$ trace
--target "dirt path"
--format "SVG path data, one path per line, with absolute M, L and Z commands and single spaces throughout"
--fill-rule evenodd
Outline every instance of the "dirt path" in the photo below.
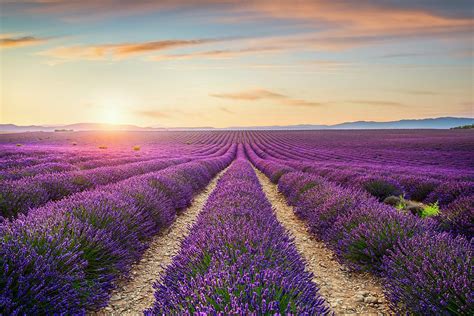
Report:
M 152 306 L 154 299 L 154 290 L 152 286 L 154 282 L 160 278 L 166 267 L 171 263 L 172 259 L 179 251 L 181 242 L 189 233 L 189 229 L 196 219 L 205 204 L 209 195 L 214 189 L 220 176 L 228 169 L 225 169 L 218 174 L 202 192 L 195 196 L 191 205 L 183 213 L 178 216 L 173 224 L 167 229 L 153 238 L 149 248 L 145 252 L 141 260 L 132 267 L 130 278 L 119 280 L 116 288 L 113 292 L 108 306 L 98 312 L 90 313 L 90 315 L 143 315 L 143 310 Z
M 294 238 L 297 249 L 307 263 L 307 269 L 315 275 L 313 281 L 319 286 L 321 295 L 323 296 L 337 315 L 391 315 L 385 299 L 380 285 L 374 277 L 368 274 L 353 273 L 349 272 L 346 268 L 336 261 L 333 252 L 326 247 L 323 242 L 318 241 L 307 231 L 305 223 L 294 214 L 292 207 L 287 205 L 285 198 L 278 190 L 276 186 L 261 172 L 255 169 L 266 196 L 273 206 L 278 219 Z

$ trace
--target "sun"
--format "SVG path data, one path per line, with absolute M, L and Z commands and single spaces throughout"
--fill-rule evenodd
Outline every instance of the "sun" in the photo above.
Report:
M 121 123 L 120 111 L 116 108 L 110 107 L 104 109 L 104 114 L 103 112 L 102 120 L 104 123 L 111 124 L 117 124 Z
M 124 117 L 123 113 L 124 107 L 123 101 L 119 100 L 111 99 L 105 99 L 98 102 L 96 111 L 97 119 L 100 122 L 106 124 L 119 124 L 123 123 Z

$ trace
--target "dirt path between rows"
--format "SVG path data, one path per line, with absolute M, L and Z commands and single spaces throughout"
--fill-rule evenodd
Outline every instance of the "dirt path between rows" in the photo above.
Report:
M 320 293 L 326 300 L 337 315 L 392 315 L 387 304 L 378 280 L 371 275 L 351 272 L 336 260 L 332 251 L 325 246 L 323 242 L 317 240 L 307 231 L 305 223 L 294 214 L 292 206 L 288 206 L 284 196 L 278 191 L 277 186 L 270 181 L 263 173 L 255 169 L 263 189 L 268 199 L 272 204 L 276 215 L 278 219 L 294 238 L 295 244 L 299 252 L 307 263 L 307 269 L 314 274 L 314 281 L 320 289 Z
M 117 287 L 113 292 L 108 306 L 98 312 L 88 313 L 91 315 L 143 315 L 143 310 L 152 306 L 154 299 L 154 295 L 153 283 L 162 277 L 167 265 L 171 263 L 172 259 L 180 250 L 181 241 L 187 236 L 192 225 L 205 204 L 210 194 L 214 189 L 218 180 L 227 169 L 226 168 L 213 178 L 213 179 L 203 191 L 194 197 L 192 204 L 182 213 L 178 215 L 175 221 L 171 226 L 161 233 L 155 236 L 139 262 L 132 267 L 130 277 L 127 279 L 118 280 Z

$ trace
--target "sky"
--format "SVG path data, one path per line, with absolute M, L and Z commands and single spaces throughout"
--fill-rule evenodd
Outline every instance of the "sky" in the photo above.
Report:
M 0 123 L 56 125 L 83 122 L 113 123 L 160 127 L 214 127 L 307 124 L 333 124 L 349 121 L 369 120 L 378 121 L 447 116 L 474 117 L 473 79 L 474 13 L 473 1 L 465 0 L 362 0 L 346 1 L 294 0 L 290 1 L 268 0 L 245 1 L 229 0 L 135 0 L 0 0 Z

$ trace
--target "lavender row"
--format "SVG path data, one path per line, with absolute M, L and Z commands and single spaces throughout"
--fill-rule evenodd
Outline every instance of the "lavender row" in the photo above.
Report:
M 137 161 L 144 160 L 148 157 L 156 159 L 160 157 L 163 158 L 177 157 L 185 154 L 196 155 L 211 148 L 213 146 L 201 146 L 198 148 L 185 148 L 172 143 L 167 143 L 166 145 L 157 147 L 149 147 L 143 148 L 138 145 L 139 151 L 134 151 L 130 148 L 116 147 L 103 150 L 96 148 L 78 146 L 70 147 L 45 145 L 37 146 L 15 147 L 0 145 L 0 150 L 11 154 L 0 160 L 0 171 L 6 172 L 34 166 L 46 163 L 54 162 L 69 163 L 77 166 L 81 169 L 90 169 L 102 166 L 108 166 Z
M 50 162 L 65 162 L 74 164 L 103 159 L 116 159 L 124 156 L 125 155 L 131 155 L 131 153 L 115 152 L 117 151 L 108 152 L 104 152 L 97 149 L 91 150 L 87 150 L 80 148 L 69 149 L 62 147 L 43 145 L 45 146 L 31 148 L 19 147 L 15 147 L 9 150 L 8 146 L 1 146 L 2 151 L 8 151 L 12 153 L 8 158 L 5 158 L 0 161 L 0 170 L 7 171 L 5 170 L 12 169 L 30 167 L 40 164 Z M 12 154 L 16 152 L 18 154 Z
M 17 180 L 25 177 L 29 177 L 41 174 L 83 170 L 86 169 L 94 169 L 100 167 L 109 167 L 132 163 L 149 161 L 159 159 L 170 159 L 183 156 L 183 152 L 179 155 L 171 155 L 164 152 L 159 154 L 155 153 L 150 157 L 137 154 L 131 156 L 116 158 L 118 157 L 109 158 L 105 157 L 97 158 L 98 153 L 95 153 L 93 157 L 86 157 L 77 163 L 73 162 L 77 160 L 77 157 L 68 159 L 55 156 L 47 161 L 49 162 L 39 163 L 31 166 L 23 167 L 18 167 L 0 170 L 0 180 Z M 193 157 L 205 157 L 218 151 L 220 147 L 213 148 L 205 147 L 204 149 L 192 154 Z
M 85 314 L 86 309 L 97 309 L 107 304 L 115 278 L 128 274 L 131 263 L 137 261 L 148 245 L 151 237 L 173 222 L 179 209 L 187 206 L 195 193 L 202 189 L 221 170 L 232 161 L 236 151 L 231 149 L 224 156 L 181 164 L 161 171 L 127 180 L 120 183 L 103 187 L 93 191 L 80 193 L 63 200 L 49 204 L 17 219 L 0 224 L 0 314 L 16 315 L 29 314 Z
M 370 271 L 384 277 L 386 293 L 394 309 L 400 312 L 407 312 L 426 315 L 433 314 L 449 314 L 470 315 L 474 310 L 472 255 L 472 242 L 463 237 L 437 231 L 438 227 L 434 221 L 420 219 L 409 214 L 404 214 L 379 202 L 361 189 L 341 187 L 319 176 L 301 172 L 287 172 L 278 179 L 279 190 L 287 197 L 288 204 L 294 205 L 296 214 L 305 220 L 311 232 L 326 243 L 336 254 L 339 259 L 354 269 Z M 256 165 L 265 172 L 257 158 Z
M 390 196 L 398 196 L 402 195 L 407 199 L 413 200 L 426 203 L 438 203 L 441 208 L 452 209 L 452 205 L 456 205 L 458 199 L 464 200 L 465 198 L 473 199 L 474 191 L 474 182 L 454 180 L 450 178 L 446 178 L 436 179 L 431 177 L 419 175 L 413 175 L 395 174 L 387 172 L 378 172 L 367 169 L 363 171 L 357 169 L 353 170 L 349 164 L 343 168 L 323 167 L 319 164 L 312 164 L 295 161 L 281 161 L 269 158 L 267 154 L 259 149 L 255 150 L 256 146 L 248 145 L 249 150 L 253 150 L 261 156 L 268 158 L 264 160 L 272 161 L 272 166 L 276 165 L 283 164 L 296 170 L 317 174 L 326 178 L 331 181 L 350 187 L 354 186 L 362 188 L 381 201 Z
M 466 166 L 458 167 L 454 167 L 441 165 L 417 165 L 413 166 L 406 162 L 400 161 L 391 161 L 387 162 L 382 159 L 368 160 L 361 159 L 357 160 L 344 158 L 340 159 L 330 159 L 335 150 L 327 151 L 327 159 L 321 158 L 311 158 L 302 153 L 299 144 L 294 144 L 279 148 L 279 144 L 275 142 L 265 143 L 261 145 L 254 143 L 255 147 L 262 147 L 264 152 L 277 159 L 291 161 L 299 161 L 306 164 L 314 164 L 320 167 L 324 166 L 338 168 L 342 169 L 349 168 L 363 172 L 368 171 L 400 176 L 408 174 L 418 176 L 422 175 L 441 180 L 451 180 L 474 181 L 474 172 Z M 403 153 L 405 156 L 410 154 Z
M 51 161 L 37 164 L 25 167 L 18 167 L 2 170 L 0 172 L 0 180 L 18 180 L 25 177 L 32 177 L 38 175 L 49 173 L 54 173 L 92 169 L 105 166 L 108 167 L 137 162 L 143 162 L 164 157 L 153 157 L 149 158 L 137 157 L 130 157 L 128 158 L 110 158 L 92 159 L 82 162 L 76 164 L 68 162 L 67 159 L 61 160 L 63 159 L 56 158 Z
M 48 162 L 27 167 L 9 169 L 0 171 L 0 180 L 17 180 L 26 177 L 30 177 L 41 174 L 49 173 L 53 173 L 73 171 L 79 171 L 80 168 L 69 163 L 65 162 Z
M 473 170 L 474 160 L 471 153 L 474 145 L 474 139 L 470 132 L 444 131 L 319 131 L 292 132 L 286 131 L 284 132 L 250 132 L 254 143 L 258 141 L 267 144 L 272 147 L 279 145 L 287 152 L 301 153 L 299 160 L 309 158 L 313 161 L 318 161 L 379 163 L 385 165 L 416 166 L 428 166 L 434 169 L 447 167 L 457 169 Z M 295 150 L 295 145 L 299 148 Z
M 190 161 L 192 158 L 177 158 L 173 159 L 159 159 L 133 163 L 118 166 L 95 168 L 97 169 L 40 175 L 30 178 L 26 178 L 14 181 L 3 181 L 0 190 L 0 215 L 4 217 L 10 217 L 17 216 L 18 213 L 26 213 L 29 209 L 41 206 L 49 201 L 58 200 L 73 193 L 80 192 L 97 186 L 115 182 L 126 179 L 130 177 L 155 171 L 174 165 Z M 227 146 L 220 149 L 215 155 L 222 155 L 229 147 Z
M 352 170 L 350 167 L 342 169 L 336 168 L 321 168 L 317 166 L 293 162 L 288 164 L 300 170 L 321 175 L 329 180 L 345 186 L 354 186 L 362 188 L 381 201 L 390 196 L 403 196 L 408 199 L 426 203 L 438 203 L 443 208 L 460 198 L 468 196 L 474 195 L 474 182 L 445 179 L 443 180 L 421 175 L 396 175 L 388 173 L 376 172 L 369 170 L 363 172 L 356 170 Z
M 25 178 L 13 181 L 7 180 L 1 182 L 0 191 L 0 215 L 7 218 L 16 216 L 21 213 L 26 213 L 29 209 L 38 207 L 50 201 L 58 200 L 71 194 L 93 188 L 97 186 L 115 182 L 137 175 L 162 169 L 177 164 L 189 161 L 189 158 L 180 158 L 172 160 L 162 159 L 128 164 L 120 166 L 104 167 L 90 170 L 66 172 L 40 175 L 30 178 Z
M 305 270 L 305 265 L 284 228 L 278 222 L 253 170 L 247 161 L 238 158 L 219 181 L 215 190 L 210 196 L 204 209 L 193 226 L 190 235 L 183 241 L 181 250 L 167 269 L 164 278 L 155 285 L 155 305 L 144 313 L 150 315 L 181 314 L 234 314 L 247 315 L 282 314 L 321 315 L 329 312 L 314 283 L 311 274 Z
M 412 192 L 409 197 L 414 198 L 416 193 L 419 197 L 424 191 L 426 196 L 430 198 L 432 202 L 441 200 L 443 208 L 439 214 L 432 219 L 437 222 L 437 230 L 449 232 L 454 235 L 462 235 L 468 239 L 474 238 L 474 194 L 469 191 L 472 186 L 463 182 L 451 183 L 437 183 L 438 187 L 434 188 L 428 185 L 434 180 L 429 180 L 417 182 L 417 179 L 412 179 L 411 186 L 406 186 L 411 188 Z M 364 197 L 368 194 L 381 200 L 385 197 L 391 195 L 398 195 L 404 192 L 400 185 L 392 180 L 381 179 L 376 177 L 351 178 L 341 171 L 340 178 L 335 179 L 327 176 L 324 172 L 320 174 L 324 179 L 333 183 L 335 182 L 349 190 L 356 188 L 360 191 L 364 191 Z M 284 164 L 274 160 L 261 158 L 254 152 L 252 147 L 246 144 L 246 149 L 253 163 L 271 179 L 273 183 L 277 183 L 281 176 L 287 173 L 302 170 L 310 174 L 318 174 L 315 170 L 302 167 L 298 162 Z M 363 184 L 355 182 L 361 180 L 365 180 Z M 431 195 L 425 192 L 432 192 Z M 340 179 L 346 179 L 344 182 Z M 337 177 L 337 173 L 333 176 Z

